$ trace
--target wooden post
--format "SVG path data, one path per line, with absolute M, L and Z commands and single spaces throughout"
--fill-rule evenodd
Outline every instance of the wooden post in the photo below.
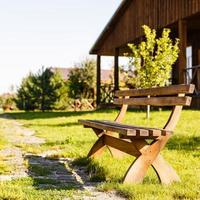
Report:
M 96 96 L 97 94 L 96 98 L 96 102 L 97 106 L 100 104 L 101 90 L 100 92 L 101 86 L 101 56 L 99 55 L 97 55 L 97 65 L 96 74 L 97 78 L 96 83 Z
M 149 119 L 150 117 L 150 105 L 147 105 L 147 107 L 146 118 Z M 150 95 L 148 95 L 148 98 L 150 98 Z
M 179 46 L 180 50 L 178 64 L 178 82 L 179 84 L 184 83 L 185 83 L 186 78 L 185 77 L 186 60 L 186 55 L 187 39 L 187 25 L 185 20 L 179 20 L 178 25 L 178 34 L 180 41 Z
M 197 89 L 199 93 L 200 89 L 200 68 L 196 69 L 197 71 L 197 82 L 196 85 L 197 83 L 196 88 Z M 197 65 L 200 65 L 200 50 L 199 48 L 197 52 L 198 56 L 197 54 L 198 58 L 197 56 L 197 63 L 198 61 Z
M 119 90 L 119 49 L 117 48 L 115 49 L 114 64 L 114 88 L 115 92 L 117 90 Z

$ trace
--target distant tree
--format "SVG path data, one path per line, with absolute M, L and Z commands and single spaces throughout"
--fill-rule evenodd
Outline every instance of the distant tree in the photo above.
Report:
M 17 89 L 17 94 L 16 103 L 18 108 L 24 110 L 33 110 L 38 108 L 37 101 L 37 99 L 34 94 L 35 93 L 34 90 L 35 90 L 34 81 L 35 77 L 31 72 L 27 77 L 23 79 L 21 84 L 18 90 Z
M 3 99 L 1 95 L 0 97 L 0 108 L 2 108 L 3 103 Z
M 24 79 L 23 80 L 21 85 L 17 92 L 17 105 L 20 109 L 29 110 L 39 109 L 43 111 L 48 110 L 54 109 L 55 108 L 55 104 L 61 99 L 62 94 L 64 94 L 64 89 L 65 85 L 64 81 L 58 73 L 53 73 L 49 68 L 45 69 L 45 71 L 43 67 L 41 71 L 40 69 L 37 74 L 29 74 L 29 76 Z
M 47 68 L 48 69 L 43 69 L 39 71 L 34 80 L 35 90 L 32 91 L 36 93 L 34 94 L 37 98 L 37 101 L 39 105 L 39 109 L 43 111 L 53 109 L 55 103 L 60 97 L 59 89 L 62 87 L 62 80 L 59 75 L 60 74 L 54 73 L 49 69 Z
M 68 103 L 69 99 L 69 94 L 68 96 L 69 90 L 68 82 L 62 78 L 60 74 L 57 72 L 55 72 L 53 77 L 52 80 L 52 84 L 54 85 L 56 94 L 57 97 L 55 103 L 54 101 L 54 105 L 53 108 L 59 110 L 64 110 L 68 108 L 69 107 Z
M 95 88 L 96 77 L 95 72 L 96 64 L 94 60 L 92 59 L 87 59 L 83 61 L 82 62 L 75 65 L 75 68 L 70 71 L 68 82 L 69 82 L 69 96 L 72 98 L 94 98 Z
M 0 108 L 3 108 L 3 110 L 7 111 L 16 109 L 15 99 L 15 95 L 10 93 L 6 93 L 0 96 Z
M 120 80 L 120 85 L 122 85 L 122 87 L 134 88 L 136 87 L 135 80 L 135 70 L 133 65 L 131 64 L 127 65 L 129 66 L 120 66 L 119 71 L 120 69 L 120 75 L 122 78 Z

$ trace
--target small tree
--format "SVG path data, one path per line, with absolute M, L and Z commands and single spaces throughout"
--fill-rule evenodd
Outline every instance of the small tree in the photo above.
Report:
M 66 89 L 66 84 L 58 73 L 54 73 L 48 68 L 44 70 L 43 68 L 36 74 L 30 74 L 25 78 L 23 80 L 21 85 L 18 90 L 17 94 L 17 98 L 16 102 L 19 109 L 30 110 L 39 109 L 43 111 L 47 110 L 51 110 L 57 107 L 60 107 L 59 102 L 60 101 L 62 97 L 67 95 L 67 93 L 65 93 Z
M 39 71 L 34 80 L 35 90 L 35 96 L 37 97 L 37 101 L 39 104 L 39 109 L 43 111 L 48 110 L 52 110 L 54 107 L 54 105 L 59 98 L 60 98 L 61 94 L 60 95 L 60 90 L 63 86 L 63 81 L 58 73 L 53 73 L 48 67 L 47 69 Z
M 95 84 L 96 79 L 95 70 L 96 64 L 94 60 L 86 59 L 80 63 L 76 64 L 74 70 L 73 68 L 70 72 L 68 82 L 69 80 L 69 96 L 72 98 L 94 98 Z
M 35 78 L 33 74 L 31 72 L 28 76 L 23 79 L 20 86 L 17 91 L 17 95 L 16 102 L 18 108 L 24 110 L 33 110 L 37 108 L 37 100 L 35 96 L 34 95 L 35 92 L 32 92 L 35 90 L 33 80 Z
M 171 76 L 172 66 L 176 61 L 178 57 L 179 50 L 178 45 L 179 41 L 177 38 L 174 44 L 172 40 L 171 40 L 169 36 L 170 32 L 170 29 L 163 29 L 162 36 L 157 39 L 156 36 L 156 32 L 153 28 L 152 31 L 148 26 L 144 25 L 143 27 L 145 35 L 145 41 L 143 41 L 137 46 L 133 44 L 127 44 L 131 50 L 132 54 L 131 52 L 132 57 L 130 60 L 131 65 L 135 66 L 135 79 L 134 83 L 137 88 L 145 88 L 163 86 L 168 85 L 170 76 Z M 149 114 L 146 115 L 149 116 Z

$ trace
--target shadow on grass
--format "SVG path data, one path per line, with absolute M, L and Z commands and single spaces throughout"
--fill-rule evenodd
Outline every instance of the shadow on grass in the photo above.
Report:
M 53 142 L 48 142 L 48 141 L 44 144 L 42 145 L 51 147 L 53 146 L 58 145 L 65 145 L 69 144 L 73 145 L 72 144 L 77 146 L 79 145 L 80 147 L 80 141 L 76 141 L 74 140 L 70 137 L 69 137 L 64 140 L 56 140 Z M 83 140 L 82 139 L 81 144 L 82 146 L 87 144 L 88 145 L 92 144 L 91 143 L 91 141 Z
M 82 126 L 80 123 L 76 122 L 66 122 L 62 123 L 52 124 L 48 123 L 50 124 L 44 123 L 37 124 L 37 127 L 46 127 L 44 126 L 50 127 L 54 127 L 52 128 L 56 127 L 54 128 L 59 127 L 67 127 L 78 126 Z M 28 128 L 32 126 L 32 124 L 26 124 L 25 127 Z
M 105 181 L 106 179 L 106 173 L 107 175 L 105 168 L 104 168 L 98 164 L 99 163 L 94 161 L 96 160 L 94 160 L 86 157 L 83 157 L 75 159 L 72 163 L 73 166 L 79 166 L 79 167 L 84 166 L 88 169 L 87 170 L 88 175 L 89 173 L 90 181 L 94 182 L 98 182 Z
M 24 158 L 27 160 L 28 166 L 28 174 L 33 180 L 33 186 L 37 188 L 37 189 L 44 190 L 50 189 L 61 190 L 63 189 L 68 190 L 77 189 L 77 188 L 82 190 L 83 189 L 82 184 L 78 181 L 76 177 L 70 169 L 71 168 L 67 169 L 65 164 L 70 162 L 70 160 L 66 159 L 58 160 L 60 159 L 53 159 L 51 158 L 32 155 L 29 155 Z
M 85 157 L 81 157 L 83 158 L 78 158 L 72 162 L 72 165 L 79 166 L 85 166 L 87 169 L 87 173 L 88 173 L 90 177 L 90 181 L 97 182 L 105 182 L 116 184 L 122 184 L 124 179 L 124 176 L 130 165 L 135 159 L 135 157 L 132 157 L 133 160 L 129 163 L 126 163 L 124 167 L 124 171 L 120 176 L 118 169 L 117 169 L 119 162 L 123 162 L 123 161 L 127 162 L 127 160 L 121 160 L 113 158 L 113 162 L 109 162 L 109 164 L 113 163 L 116 167 L 116 175 L 110 179 L 109 174 L 110 173 L 107 167 L 103 166 L 101 166 L 99 162 L 92 159 L 87 158 Z M 142 184 L 159 184 L 159 180 L 157 176 L 156 171 L 155 173 L 152 167 L 151 170 L 151 176 L 148 175 L 148 174 L 145 176 Z

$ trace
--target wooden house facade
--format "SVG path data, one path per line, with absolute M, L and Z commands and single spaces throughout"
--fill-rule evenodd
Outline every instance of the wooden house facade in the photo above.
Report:
M 200 103 L 198 103 L 200 88 L 200 70 L 198 70 L 200 65 L 200 0 L 123 0 L 114 14 L 100 35 L 91 49 L 90 54 L 97 54 L 97 104 L 100 104 L 101 66 L 101 56 L 113 56 L 114 62 L 114 87 L 116 91 L 119 87 L 119 56 L 122 56 L 129 51 L 127 47 L 127 43 L 133 42 L 137 44 L 139 42 L 143 39 L 143 34 L 142 25 L 146 24 L 152 28 L 156 29 L 158 33 L 165 27 L 171 28 L 171 38 L 180 38 L 180 43 L 179 45 L 180 49 L 179 58 L 176 64 L 173 68 L 172 79 L 173 84 L 191 82 L 196 84 L 196 99 L 194 103 L 196 107 L 200 107 Z

